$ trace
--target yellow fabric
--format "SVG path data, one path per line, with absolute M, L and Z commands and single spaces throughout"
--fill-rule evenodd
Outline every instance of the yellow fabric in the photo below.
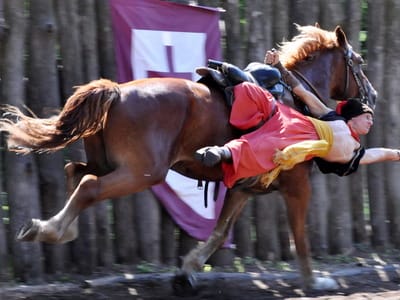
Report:
M 332 145 L 333 139 L 333 132 L 330 126 L 325 122 L 313 118 L 309 118 L 316 130 L 320 140 L 309 140 L 296 143 L 287 147 L 282 150 L 277 150 L 272 161 L 278 166 L 269 172 L 262 175 L 260 181 L 266 187 L 270 185 L 276 178 L 282 170 L 288 170 L 292 168 L 297 164 L 303 162 L 312 157 L 324 157 L 329 151 Z

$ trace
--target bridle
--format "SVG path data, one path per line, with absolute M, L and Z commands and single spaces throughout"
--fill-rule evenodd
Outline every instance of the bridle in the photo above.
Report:
M 358 98 L 352 98 L 358 100 L 362 103 L 369 105 L 368 100 L 368 93 L 366 88 L 361 78 L 359 71 L 357 73 L 354 67 L 354 63 L 352 58 L 353 56 L 353 50 L 351 46 L 349 45 L 348 44 L 345 50 L 344 55 L 346 67 L 346 73 L 345 90 L 344 95 L 347 95 L 348 90 L 349 86 L 349 70 L 352 72 L 353 76 L 358 87 L 360 97 Z
M 348 90 L 349 88 L 350 70 L 354 78 L 358 88 L 360 97 L 353 97 L 353 99 L 356 99 L 361 102 L 365 104 L 369 105 L 368 99 L 368 91 L 361 78 L 359 70 L 356 71 L 353 60 L 353 48 L 348 44 L 344 52 L 344 55 L 346 70 L 344 95 L 343 99 L 347 99 Z M 320 101 L 324 102 L 324 100 L 318 91 L 314 86 L 300 71 L 296 69 L 290 70 L 299 77 L 310 89 L 319 99 Z

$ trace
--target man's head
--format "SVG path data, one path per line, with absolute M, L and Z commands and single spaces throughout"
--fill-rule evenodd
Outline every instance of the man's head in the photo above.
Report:
M 336 109 L 337 113 L 344 117 L 348 125 L 355 134 L 361 135 L 365 135 L 369 133 L 370 129 L 373 124 L 373 116 L 374 114 L 372 109 L 368 106 L 354 99 L 351 99 L 346 101 L 339 103 Z
M 356 117 L 365 113 L 370 113 L 373 117 L 374 113 L 373 110 L 367 105 L 360 102 L 360 101 L 353 99 L 348 99 L 350 100 L 340 102 L 337 106 L 336 108 L 336 112 L 343 117 L 344 117 L 346 121 L 348 121 L 353 118 Z

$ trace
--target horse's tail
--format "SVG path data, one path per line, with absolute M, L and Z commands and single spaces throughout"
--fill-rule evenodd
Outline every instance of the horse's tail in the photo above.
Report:
M 27 116 L 16 107 L 12 106 L 6 106 L 2 107 L 4 119 L 0 119 L 0 131 L 8 132 L 7 144 L 9 149 L 15 152 L 26 154 L 32 152 L 53 152 L 61 149 L 81 138 L 83 138 L 93 135 L 103 128 L 105 123 L 108 111 L 113 101 L 120 99 L 120 91 L 117 83 L 104 79 L 100 79 L 78 87 L 74 93 L 67 101 L 64 107 L 58 115 L 48 118 L 39 118 Z

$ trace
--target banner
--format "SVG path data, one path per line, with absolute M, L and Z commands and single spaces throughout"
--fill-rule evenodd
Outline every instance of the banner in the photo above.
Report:
M 124 82 L 136 79 L 151 77 L 176 77 L 194 80 L 199 78 L 195 71 L 197 67 L 206 65 L 207 59 L 221 60 L 219 21 L 219 10 L 196 6 L 191 6 L 156 0 L 110 0 L 117 67 L 118 82 Z M 215 225 L 215 221 L 221 210 L 226 190 L 222 183 L 218 193 L 218 200 L 214 202 L 214 191 L 215 183 L 210 183 L 208 193 L 208 207 L 204 207 L 204 190 L 198 188 L 198 181 L 183 176 L 173 171 L 169 171 L 165 183 L 153 187 L 152 190 L 178 225 L 190 235 L 199 240 L 205 240 L 210 234 Z
M 120 82 L 136 79 L 159 76 L 164 77 L 170 76 L 196 80 L 197 76 L 194 71 L 196 67 L 205 65 L 207 58 L 221 59 L 219 21 L 219 10 L 195 6 L 191 6 L 156 0 L 110 0 L 115 46 L 116 59 L 118 68 L 117 75 Z

